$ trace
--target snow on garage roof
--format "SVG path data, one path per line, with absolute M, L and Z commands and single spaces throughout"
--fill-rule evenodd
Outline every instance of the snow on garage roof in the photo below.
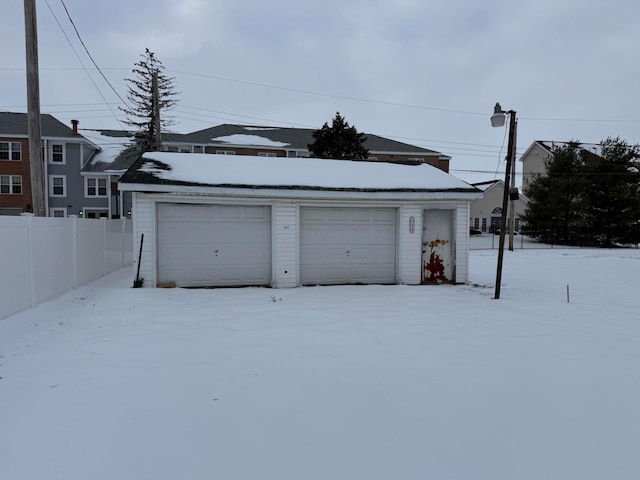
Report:
M 299 188 L 338 190 L 398 190 L 479 192 L 474 187 L 459 179 L 428 164 L 408 165 L 379 162 L 318 159 L 314 158 L 264 157 L 252 156 L 157 152 L 144 153 L 119 181 L 124 190 L 137 190 L 134 185 L 180 185 L 267 188 Z

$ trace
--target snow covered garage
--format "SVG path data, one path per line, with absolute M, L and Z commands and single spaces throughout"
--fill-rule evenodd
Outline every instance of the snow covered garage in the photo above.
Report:
M 143 235 L 140 273 L 146 288 L 170 281 L 182 287 L 227 286 L 250 286 L 294 287 L 298 285 L 464 283 L 468 277 L 469 203 L 482 193 L 468 184 L 430 165 L 408 165 L 374 162 L 275 157 L 262 157 L 154 152 L 145 154 L 125 173 L 120 182 L 120 190 L 132 192 L 134 229 L 137 257 Z

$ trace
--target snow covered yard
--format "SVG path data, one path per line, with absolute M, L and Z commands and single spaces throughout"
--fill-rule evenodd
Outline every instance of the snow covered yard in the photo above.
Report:
M 550 250 L 506 251 L 501 300 L 492 300 L 497 251 L 471 251 L 471 285 L 430 287 L 400 286 L 317 287 L 275 290 L 260 288 L 195 290 L 131 289 L 133 275 L 129 268 L 0 322 L 0 477 L 7 480 L 134 479 L 381 479 L 563 479 L 640 479 L 640 250 Z M 572 296 L 567 304 L 566 285 Z

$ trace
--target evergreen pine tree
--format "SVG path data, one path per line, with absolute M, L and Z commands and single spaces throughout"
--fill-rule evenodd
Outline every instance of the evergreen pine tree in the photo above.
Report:
M 348 122 L 337 112 L 330 127 L 326 121 L 322 128 L 313 132 L 314 141 L 307 146 L 313 157 L 322 158 L 346 160 L 353 160 L 362 159 L 366 160 L 369 156 L 369 150 L 363 146 L 366 138 L 363 134 L 358 132 L 354 126 L 350 126 Z
M 607 247 L 617 244 L 628 244 L 640 242 L 640 174 L 638 168 L 639 146 L 629 146 L 626 141 L 616 138 L 609 138 L 601 142 L 600 160 L 589 167 L 589 184 L 587 189 L 589 204 L 588 213 L 591 229 L 590 235 L 600 244 Z
M 157 71 L 158 99 L 161 129 L 174 124 L 173 120 L 162 114 L 171 108 L 176 104 L 175 97 L 177 93 L 174 88 L 174 78 L 166 76 L 163 72 L 164 68 L 163 64 L 147 47 L 140 61 L 136 62 L 132 72 L 136 77 L 125 79 L 129 83 L 127 96 L 128 106 L 120 109 L 128 116 L 124 123 L 136 129 L 136 147 L 142 151 L 154 150 L 156 133 L 156 103 L 153 90 L 153 76 Z
M 552 151 L 552 155 L 547 163 L 547 174 L 536 176 L 527 189 L 526 194 L 529 201 L 522 219 L 525 225 L 527 234 L 545 243 L 568 244 L 584 244 L 587 227 L 587 207 L 586 190 L 588 183 L 586 175 L 586 164 L 580 153 L 579 142 L 571 142 L 563 146 L 555 147 Z

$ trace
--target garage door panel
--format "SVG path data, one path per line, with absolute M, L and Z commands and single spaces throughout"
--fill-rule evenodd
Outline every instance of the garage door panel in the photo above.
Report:
M 306 207 L 301 209 L 300 267 L 302 284 L 395 283 L 396 228 L 396 210 L 392 208 L 385 209 L 371 208 L 326 208 Z
M 158 277 L 160 282 L 175 281 L 178 286 L 222 286 L 269 285 L 271 276 L 271 213 L 269 207 L 255 206 L 158 204 Z

